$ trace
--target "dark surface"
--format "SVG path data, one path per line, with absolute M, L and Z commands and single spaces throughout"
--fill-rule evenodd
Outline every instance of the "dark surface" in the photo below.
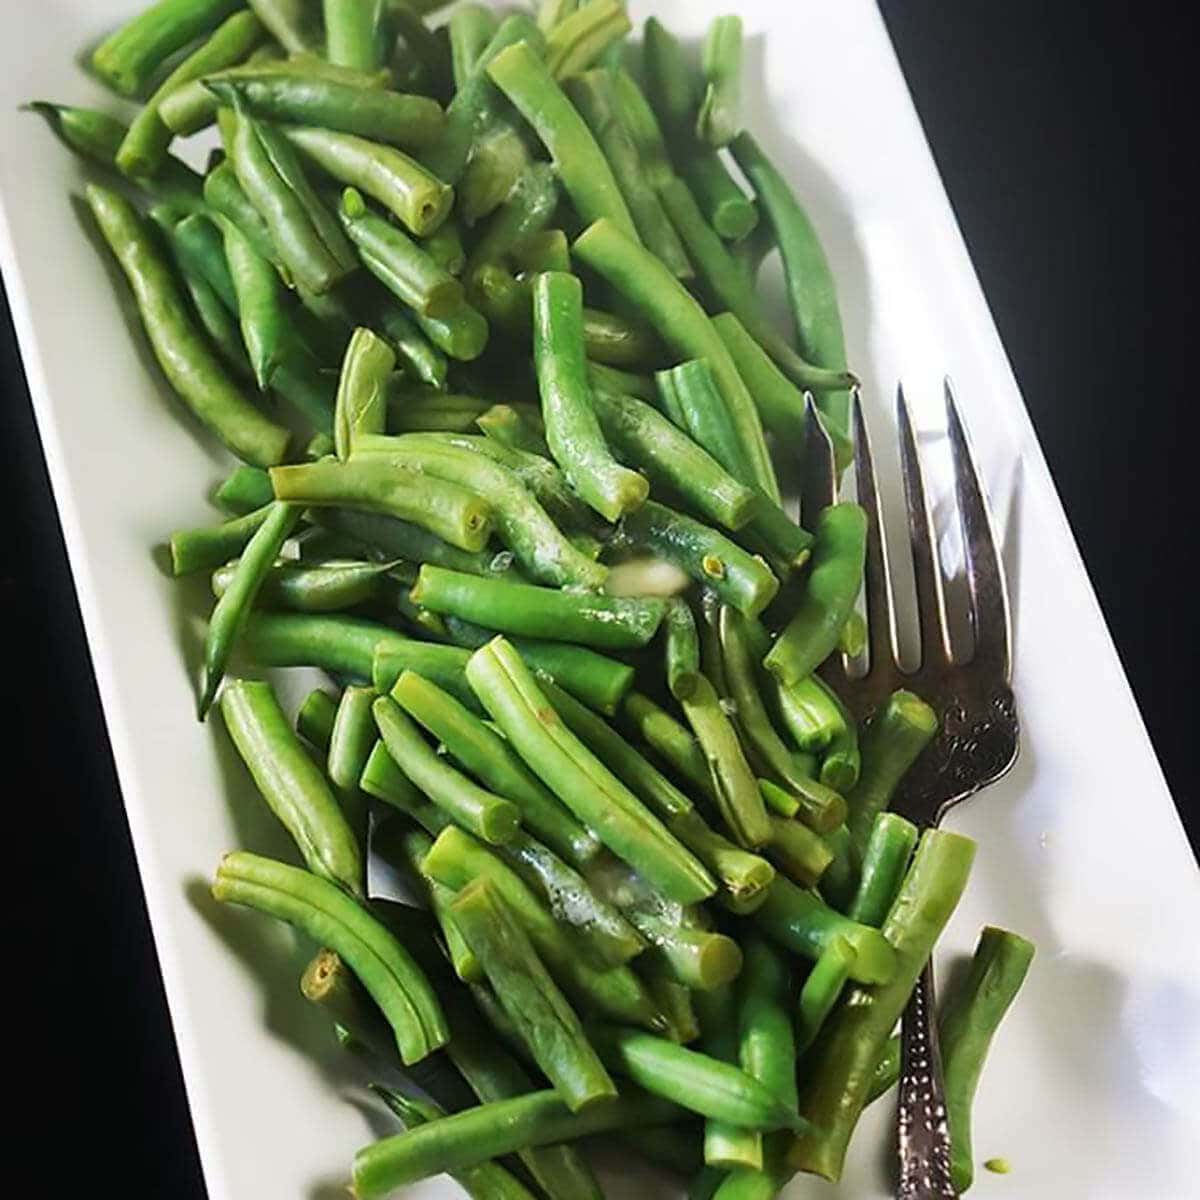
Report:
M 958 217 L 1152 737 L 1196 845 L 1200 830 L 1194 758 L 1189 752 L 1196 716 L 1190 677 L 1195 607 L 1180 579 L 1182 554 L 1196 564 L 1191 505 L 1193 444 L 1182 426 L 1193 400 L 1195 194 L 1186 195 L 1179 162 L 1192 159 L 1190 33 L 1148 6 L 1055 4 L 885 0 L 881 3 Z M 56 515 L 6 312 L 0 314 L 0 432 L 6 460 L 0 481 L 10 537 L 2 561 L 2 609 L 17 663 L 8 678 L 10 744 L 17 752 L 8 783 L 8 809 L 28 820 L 26 851 L 10 857 L 30 873 L 29 901 L 9 907 L 23 1000 L 18 1041 L 39 1047 L 38 1067 L 15 1095 L 30 1127 L 12 1132 L 21 1159 L 92 1182 L 122 1182 L 138 1195 L 201 1196 L 203 1188 L 142 897 Z M 56 1141 L 70 1129 L 70 1164 Z

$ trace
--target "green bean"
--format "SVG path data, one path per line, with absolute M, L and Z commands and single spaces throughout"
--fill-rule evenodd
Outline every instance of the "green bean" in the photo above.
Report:
M 355 330 L 347 347 L 341 369 L 334 414 L 334 443 L 338 459 L 344 462 L 349 458 L 354 440 L 358 435 L 382 432 L 385 426 L 387 381 L 395 364 L 395 356 L 389 345 L 368 328 L 360 327 Z
M 726 827 L 740 845 L 750 849 L 770 842 L 771 828 L 758 786 L 730 720 L 722 708 L 715 689 L 704 675 L 699 675 L 693 693 L 680 702 L 705 758 L 714 800 Z
M 470 655 L 459 647 L 442 645 L 405 638 L 386 641 L 375 652 L 371 681 L 378 692 L 389 695 L 402 673 L 412 670 L 449 692 L 474 713 L 479 714 L 483 711 L 466 681 L 465 667 Z
M 645 983 L 651 995 L 666 1019 L 665 1035 L 678 1044 L 686 1044 L 699 1036 L 699 1026 L 689 988 L 679 982 L 672 966 L 663 956 L 653 952 L 647 952 L 641 956 L 635 966 L 636 971 Z
M 820 753 L 826 750 L 841 733 L 845 725 L 842 712 L 829 689 L 821 683 L 819 676 L 810 675 L 787 687 L 776 685 L 775 692 L 779 714 L 798 748 L 805 753 Z
M 144 221 L 127 201 L 110 190 L 90 183 L 86 190 L 87 200 L 106 240 L 120 264 L 137 301 L 140 316 L 156 358 L 171 385 L 192 410 L 236 455 L 260 467 L 279 462 L 284 456 L 290 436 L 287 430 L 270 421 L 248 402 L 186 316 L 184 305 L 167 262 L 162 258 Z
M 595 944 L 581 938 L 579 931 L 563 926 L 510 865 L 452 824 L 441 831 L 424 862 L 425 873 L 457 892 L 477 878 L 486 877 L 500 890 L 519 917 L 537 951 L 559 985 L 583 1008 L 605 1014 L 612 1019 L 657 1029 L 664 1021 L 640 980 L 625 966 L 594 966 L 589 952 Z M 581 893 L 575 898 L 592 908 L 592 897 Z
M 785 819 L 795 818 L 800 813 L 800 801 L 796 793 L 779 785 L 771 780 L 765 779 L 758 779 L 758 786 L 764 802 L 770 813 L 779 815 Z
M 555 81 L 548 67 L 528 44 L 517 43 L 504 49 L 487 64 L 487 73 L 532 127 L 549 152 L 567 193 L 582 219 L 588 223 L 607 216 L 628 237 L 636 241 L 638 235 L 631 216 L 609 166 L 587 126 Z
M 635 1090 L 572 1115 L 553 1089 L 479 1106 L 427 1124 L 409 1132 L 381 1140 L 359 1151 L 354 1161 L 354 1188 L 359 1200 L 372 1200 L 389 1195 L 395 1188 L 440 1172 L 455 1171 L 528 1147 L 554 1144 L 624 1127 L 660 1124 L 670 1120 L 680 1110 L 670 1102 Z
M 479 415 L 486 410 L 487 401 L 479 397 L 416 386 L 406 386 L 406 382 L 401 376 L 397 385 L 390 389 L 388 411 L 388 426 L 395 432 L 442 433 L 470 431 Z M 394 448 L 389 439 L 369 448 L 383 450 Z
M 709 26 L 704 43 L 702 63 L 706 86 L 703 100 L 696 121 L 696 133 L 698 138 L 716 148 L 728 145 L 740 128 L 740 98 L 742 67 L 742 19 L 738 16 L 717 16 Z
M 499 637 L 473 655 L 467 669 L 469 682 L 515 749 L 583 823 L 593 829 L 609 849 L 640 872 L 670 898 L 688 904 L 712 894 L 716 886 L 701 864 L 669 834 L 658 819 L 569 731 L 512 647 Z
M 508 909 L 502 897 L 484 878 L 464 887 L 452 905 L 453 914 L 468 943 L 472 946 L 510 1019 L 514 1022 L 537 1062 L 573 1113 L 616 1095 L 616 1088 L 590 1044 L 576 1015 L 553 982 L 515 916 Z
M 433 344 L 451 358 L 462 361 L 472 361 L 482 354 L 487 345 L 489 337 L 489 323 L 479 311 L 464 301 L 443 317 L 426 316 L 418 313 L 415 318 L 419 327 Z
M 380 697 L 371 705 L 377 726 L 389 753 L 413 783 L 463 826 L 491 844 L 500 844 L 512 839 L 519 827 L 521 811 L 510 801 L 486 791 L 443 762 L 421 737 L 415 726 L 390 697 Z
M 846 369 L 845 342 L 832 273 L 814 227 L 785 180 L 748 132 L 743 131 L 734 139 L 731 148 L 736 161 L 755 190 L 773 228 L 782 255 L 789 302 L 802 355 L 816 365 L 839 371 Z M 849 395 L 845 391 L 818 395 L 818 406 L 844 438 L 850 437 Z
M 758 222 L 758 210 L 733 180 L 716 150 L 697 141 L 695 134 L 696 118 L 702 99 L 678 41 L 653 17 L 645 23 L 643 48 L 645 75 L 654 110 L 676 150 L 675 157 L 704 213 L 706 219 L 723 238 L 737 242 L 750 233 Z
M 261 666 L 315 666 L 339 676 L 370 682 L 373 656 L 379 644 L 406 644 L 410 640 L 388 627 L 353 617 L 309 614 L 256 612 L 251 614 L 243 630 L 240 645 L 249 660 Z
M 931 829 L 923 834 L 911 867 L 881 931 L 893 949 L 894 969 L 889 981 L 853 988 L 827 1023 L 825 1032 L 812 1049 L 801 1090 L 800 1111 L 811 1123 L 811 1129 L 796 1139 L 789 1154 L 789 1166 L 835 1180 L 840 1177 L 847 1143 L 865 1103 L 877 1063 L 935 943 L 964 890 L 974 855 L 974 842 L 959 835 Z M 861 964 L 862 948 L 856 945 L 856 965 Z
M 498 19 L 493 10 L 481 4 L 470 3 L 457 8 L 448 22 L 454 90 L 459 91 L 468 81 L 488 43 L 494 35 L 498 26 Z
M 393 1029 L 403 1063 L 414 1063 L 446 1043 L 448 1036 L 444 1017 L 427 980 L 399 942 L 367 911 L 331 883 L 295 868 L 244 851 L 227 855 L 219 866 L 212 894 L 220 901 L 244 904 L 294 924 L 322 944 L 328 945 L 346 960 L 383 1011 Z
M 620 0 L 591 0 L 565 16 L 546 29 L 545 63 L 551 74 L 559 81 L 578 74 L 598 60 L 607 48 L 627 35 L 633 28 Z
M 227 512 L 240 516 L 271 502 L 274 497 L 267 472 L 260 468 L 243 465 L 234 469 L 213 494 L 214 502 Z
M 773 812 L 768 814 L 772 835 L 765 852 L 787 876 L 802 887 L 812 887 L 820 880 L 833 858 L 833 854 L 822 838 L 797 820 L 782 817 Z
M 803 890 L 786 878 L 777 877 L 764 904 L 755 913 L 753 919 L 766 935 L 790 952 L 816 961 L 835 937 L 842 937 L 850 944 L 856 955 L 850 977 L 861 983 L 888 983 L 896 970 L 896 957 L 891 947 L 878 930 L 850 920 L 826 905 L 813 893 Z
M 206 41 L 167 76 L 136 116 L 116 153 L 115 162 L 122 172 L 135 178 L 154 174 L 165 158 L 174 132 L 162 119 L 161 108 L 165 99 L 185 85 L 213 71 L 241 61 L 263 36 L 263 28 L 255 16 L 247 11 L 240 11 L 227 18 Z
M 633 137 L 615 113 L 616 102 L 613 95 L 613 81 L 608 71 L 593 70 L 570 80 L 567 85 L 567 93 L 587 124 L 606 158 L 627 205 L 638 233 L 646 246 L 662 260 L 678 279 L 691 279 L 694 273 L 688 255 L 663 207 L 652 182 L 643 174 L 643 163 Z
M 303 749 L 267 683 L 232 679 L 222 694 L 221 707 L 224 723 L 266 802 L 296 842 L 310 870 L 356 896 L 362 896 L 363 866 L 360 848 L 323 775 Z
M 290 272 L 276 248 L 267 224 L 259 214 L 242 187 L 230 163 L 226 161 L 213 168 L 204 179 L 203 190 L 204 201 L 213 212 L 221 214 L 233 222 L 250 241 L 257 253 L 272 263 L 287 283 L 291 278 Z
M 226 665 L 252 607 L 257 593 L 283 545 L 299 518 L 299 509 L 277 502 L 247 544 L 228 586 L 219 598 L 210 618 L 205 638 L 200 698 L 198 704 L 199 719 L 204 720 L 223 677 Z
M 447 365 L 445 356 L 389 296 L 380 289 L 376 302 L 372 308 L 372 321 L 380 335 L 390 343 L 405 371 L 423 383 L 440 390 L 446 387 Z
M 276 563 L 265 577 L 256 599 L 263 606 L 281 608 L 300 613 L 334 613 L 363 604 L 378 597 L 382 577 L 395 568 L 396 563 L 377 563 L 330 560 L 315 565 Z M 236 564 L 228 563 L 213 572 L 212 591 L 219 598 L 228 588 L 234 576 Z
M 645 479 L 617 463 L 606 446 L 592 404 L 586 376 L 582 327 L 582 286 L 574 276 L 558 273 L 541 273 L 534 283 L 534 351 L 548 444 L 574 489 L 603 517 L 612 521 L 642 505 L 649 490 Z
M 458 209 L 462 219 L 467 225 L 472 225 L 496 210 L 509 194 L 520 178 L 533 162 L 526 136 L 517 126 L 514 114 L 506 114 L 495 120 L 494 126 L 477 138 L 458 185 Z
M 525 766 L 508 744 L 453 696 L 423 676 L 407 670 L 400 675 L 390 692 L 392 698 L 445 747 L 450 755 L 497 794 L 509 798 L 520 810 L 522 823 L 572 864 L 582 867 L 595 858 L 601 846 L 597 838 L 574 820 L 556 799 Z
M 710 798 L 714 795 L 705 755 L 694 736 L 669 714 L 648 697 L 638 691 L 631 691 L 624 698 L 620 712 L 621 723 L 626 730 L 642 739 L 678 776 Z
M 668 603 L 664 625 L 666 633 L 665 642 L 665 664 L 668 689 L 676 699 L 685 698 L 694 692 L 700 669 L 699 643 L 694 616 L 688 603 L 680 597 L 673 597 Z
M 310 0 L 246 0 L 263 24 L 289 55 L 311 55 L 319 52 L 322 44 L 320 17 Z
M 342 534 L 377 553 L 414 562 L 430 562 L 455 570 L 484 575 L 506 575 L 512 572 L 511 564 L 491 552 L 470 552 L 461 550 L 416 524 L 380 514 L 356 510 L 319 507 L 308 511 L 306 517 L 322 528 Z
M 752 519 L 758 502 L 755 493 L 729 474 L 710 454 L 651 406 L 630 396 L 613 394 L 601 387 L 592 386 L 593 407 L 606 440 L 627 462 L 636 464 L 646 472 L 652 483 L 677 493 L 700 515 L 732 530 L 739 529 Z
M 546 163 L 536 163 L 527 168 L 519 177 L 510 193 L 496 212 L 472 251 L 468 275 L 472 277 L 480 267 L 489 263 L 504 263 L 520 239 L 545 228 L 553 217 L 559 198 L 557 177 L 552 166 Z
M 778 592 L 778 580 L 760 557 L 751 555 L 716 530 L 653 501 L 647 501 L 637 512 L 627 515 L 622 526 L 622 536 L 634 544 L 644 546 L 660 557 L 674 563 L 694 580 L 710 588 L 726 604 L 751 617 L 762 612 Z
M 492 523 L 492 510 L 486 502 L 460 485 L 392 467 L 384 458 L 365 456 L 345 462 L 323 461 L 272 469 L 272 483 L 277 498 L 312 506 L 344 506 L 385 514 L 414 522 L 461 549 L 475 552 L 486 546 Z
M 752 477 L 739 477 L 743 483 L 755 484 L 777 502 L 779 494 L 757 410 L 728 353 L 704 311 L 656 257 L 625 235 L 616 223 L 599 219 L 574 241 L 572 253 L 627 298 L 656 330 L 670 349 L 683 358 L 705 358 L 735 425 Z
M 746 631 L 746 620 L 728 605 L 722 605 L 719 618 L 721 662 L 730 697 L 736 706 L 736 721 L 750 750 L 797 801 L 797 813 L 803 821 L 819 833 L 826 833 L 846 820 L 846 803 L 839 793 L 812 778 L 805 772 L 774 729 L 758 689 L 753 656 Z
M 862 771 L 856 787 L 847 797 L 850 813 L 847 823 L 855 860 L 861 862 L 878 813 L 886 809 L 900 781 L 939 730 L 938 714 L 915 694 L 902 689 L 893 692 L 882 709 L 866 725 L 862 738 Z
M 864 511 L 856 504 L 843 502 L 824 509 L 817 519 L 812 564 L 805 578 L 798 604 L 788 624 L 763 660 L 763 665 L 787 687 L 806 677 L 835 649 L 840 631 L 861 587 L 865 558 L 867 520 Z
M 613 715 L 633 683 L 634 669 L 629 665 L 599 654 L 585 647 L 571 644 L 515 637 L 509 640 L 525 662 L 538 674 L 549 676 L 565 691 L 591 708 L 605 715 Z M 477 649 L 495 637 L 495 632 L 455 617 L 448 617 L 446 623 L 451 638 L 459 645 Z
M 239 0 L 160 0 L 139 14 L 103 41 L 91 55 L 91 65 L 103 81 L 124 96 L 134 97 L 142 93 L 163 62 L 198 37 L 210 31 L 242 5 Z
M 466 262 L 466 253 L 459 225 L 451 217 L 441 223 L 437 229 L 423 237 L 422 244 L 425 250 L 435 262 L 451 275 L 458 276 L 464 271 Z
M 172 572 L 176 577 L 202 570 L 210 570 L 240 553 L 272 510 L 272 505 L 268 503 L 244 515 L 214 526 L 177 531 L 171 534 L 169 546 L 172 564 Z
M 700 815 L 694 811 L 676 814 L 666 823 L 670 832 L 699 859 L 718 881 L 727 896 L 744 912 L 751 911 L 759 900 L 765 900 L 767 889 L 775 876 L 774 868 L 763 858 L 743 850 L 712 830 Z
M 654 636 L 664 612 L 663 602 L 655 599 L 635 599 L 562 591 L 449 571 L 426 563 L 421 568 L 412 595 L 414 601 L 440 613 L 491 626 L 500 632 L 577 642 L 602 648 L 623 649 L 646 645 Z
M 345 689 L 337 706 L 330 732 L 327 762 L 327 772 L 332 782 L 341 790 L 356 789 L 365 763 L 376 739 L 376 733 L 371 714 L 371 704 L 375 696 L 372 687 L 352 686 Z
M 791 1111 L 797 1106 L 796 1055 L 797 1050 L 792 1021 L 788 966 L 782 956 L 769 944 L 759 937 L 750 937 L 744 947 L 745 965 L 738 982 L 739 1034 L 739 1060 L 742 1070 L 763 1084 Z
M 649 376 L 621 369 L 590 359 L 587 364 L 588 377 L 593 389 L 593 397 L 598 390 L 609 394 L 629 396 L 645 401 L 654 402 L 657 396 L 654 380 Z M 585 315 L 585 337 L 586 335 L 586 313 Z
M 494 404 L 474 422 L 487 437 L 508 449 L 548 459 L 549 452 L 544 439 L 544 426 L 540 426 L 518 409 L 508 404 Z
M 393 1034 L 383 1014 L 351 970 L 338 954 L 324 947 L 309 961 L 301 976 L 300 991 L 305 998 L 322 1009 L 361 1048 L 386 1061 L 399 1063 Z
M 221 218 L 225 258 L 235 290 L 236 306 L 243 343 L 258 387 L 265 391 L 271 384 L 290 348 L 291 328 L 284 306 L 283 291 L 278 275 L 269 262 L 258 255 L 250 241 L 233 222 Z
M 406 829 L 400 839 L 406 863 L 411 871 L 424 885 L 428 894 L 428 902 L 441 931 L 447 954 L 456 976 L 465 983 L 482 983 L 485 979 L 483 968 L 478 958 L 465 939 L 455 919 L 452 909 L 456 894 L 423 874 L 420 865 L 434 842 L 423 829 Z M 376 852 L 383 853 L 376 842 Z
M 364 192 L 396 216 L 413 235 L 423 237 L 433 233 L 443 224 L 453 203 L 453 190 L 401 150 L 354 134 L 310 127 L 287 128 L 287 138 L 334 180 Z M 365 243 L 370 252 L 380 256 L 380 237 Z M 363 249 L 364 241 L 355 234 L 355 227 L 346 225 L 351 236 Z
M 880 812 L 875 818 L 863 852 L 861 872 L 857 890 L 847 912 L 849 918 L 864 924 L 878 926 L 882 924 L 898 892 L 918 837 L 917 827 L 896 813 Z
M 647 1033 L 611 1026 L 591 1026 L 587 1032 L 606 1065 L 652 1093 L 669 1099 L 693 1112 L 751 1130 L 786 1128 L 797 1130 L 804 1126 L 794 1111 L 758 1081 L 732 1065 Z
M 394 470 L 407 470 L 467 487 L 491 508 L 500 538 L 513 553 L 524 570 L 532 579 L 561 586 L 600 587 L 607 577 L 608 569 L 584 556 L 564 537 L 534 497 L 507 467 L 476 451 L 463 449 L 450 442 L 426 439 L 415 442 L 391 438 L 362 441 L 363 451 L 356 451 L 353 461 L 382 461 Z
M 512 247 L 511 256 L 516 267 L 523 273 L 535 273 L 543 271 L 570 272 L 569 242 L 565 232 L 557 227 L 530 233 L 519 239 Z
M 813 1045 L 851 976 L 856 957 L 855 949 L 844 938 L 834 937 L 815 962 L 800 991 L 797 1012 L 797 1051 L 803 1052 Z
M 735 988 L 727 985 L 695 996 L 702 1032 L 702 1046 L 708 1055 L 725 1063 L 738 1064 L 740 1043 L 739 1014 Z M 744 1166 L 752 1169 L 761 1166 L 763 1138 L 759 1132 L 710 1118 L 705 1122 L 703 1136 L 703 1155 L 705 1162 L 714 1167 Z
M 496 1162 L 488 1161 L 458 1172 L 453 1177 L 472 1200 L 533 1200 L 533 1196 L 517 1178 Z M 444 1110 L 434 1103 L 407 1096 L 375 1083 L 368 1085 L 408 1130 L 446 1116 Z
M 322 0 L 326 41 L 326 51 L 329 62 L 365 71 L 373 70 L 383 65 L 384 57 L 383 5 L 377 0 Z
M 738 976 L 743 964 L 743 955 L 738 943 L 726 935 L 707 929 L 681 927 L 669 920 L 634 906 L 625 909 L 630 920 L 652 948 L 649 953 L 662 962 L 676 981 L 688 990 L 705 991 L 722 986 Z
M 648 182 L 655 188 L 673 173 L 664 137 L 655 113 L 634 78 L 624 66 L 610 68 L 611 99 L 615 116 L 632 139 Z

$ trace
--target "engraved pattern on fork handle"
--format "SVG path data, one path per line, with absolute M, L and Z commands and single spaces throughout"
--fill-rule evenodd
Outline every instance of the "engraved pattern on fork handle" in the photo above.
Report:
M 957 1200 L 958 1194 L 951 1181 L 950 1142 L 939 1048 L 935 1023 L 932 967 L 927 963 L 919 977 L 903 1017 L 902 1030 L 902 1063 L 899 1090 L 899 1117 L 898 1126 L 900 1171 L 897 1200 Z

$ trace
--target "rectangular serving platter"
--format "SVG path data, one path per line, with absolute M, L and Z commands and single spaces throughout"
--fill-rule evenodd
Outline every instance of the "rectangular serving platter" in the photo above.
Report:
M 1003 924 L 1036 940 L 1039 953 L 1021 1001 L 1002 1028 L 975 1107 L 977 1158 L 1008 1157 L 1013 1175 L 978 1172 L 974 1195 L 1035 1200 L 1185 1200 L 1200 1179 L 1200 882 L 1167 789 L 1098 607 L 877 10 L 868 0 L 663 0 L 629 5 L 636 21 L 652 12 L 693 40 L 717 11 L 741 11 L 748 36 L 746 122 L 791 178 L 823 237 L 838 281 L 853 365 L 860 373 L 890 514 L 902 516 L 891 397 L 900 379 L 914 405 L 938 502 L 946 506 L 941 377 L 952 376 L 1001 531 L 1016 623 L 1016 688 L 1023 728 L 1022 755 L 1010 776 L 949 820 L 981 846 L 971 887 L 945 938 L 940 965 L 971 949 L 983 923 Z M 204 495 L 231 464 L 174 400 L 154 369 L 122 281 L 103 254 L 79 202 L 85 172 L 20 103 L 39 98 L 121 109 L 79 65 L 82 52 L 139 7 L 135 0 L 20 0 L 10 8 L 0 52 L 0 257 L 94 663 L 159 954 L 209 1193 L 213 1200 L 324 1200 L 342 1195 L 353 1151 L 395 1125 L 363 1098 L 360 1075 L 337 1050 L 323 1019 L 298 996 L 297 976 L 312 947 L 264 918 L 215 908 L 206 885 L 222 852 L 241 846 L 286 856 L 284 840 L 229 747 L 218 722 L 196 723 L 193 689 L 207 581 L 172 582 L 153 552 L 171 529 L 214 519 Z M 786 1196 L 889 1197 L 890 1106 L 880 1103 L 863 1120 L 841 1185 L 795 1180 Z M 607 1166 L 608 1195 L 626 1199 L 672 1194 L 664 1177 Z M 416 1198 L 459 1194 L 444 1176 L 408 1190 Z M 953 567 L 957 540 L 949 535 L 941 548 Z

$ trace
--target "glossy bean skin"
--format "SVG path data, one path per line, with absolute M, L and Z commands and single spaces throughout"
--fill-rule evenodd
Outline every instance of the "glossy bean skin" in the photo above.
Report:
M 261 468 L 242 466 L 235 469 L 216 489 L 213 498 L 220 507 L 236 516 L 241 516 L 272 501 L 273 495 L 268 474 Z
M 534 354 L 548 445 L 572 485 L 597 512 L 611 522 L 639 507 L 646 500 L 648 485 L 643 477 L 617 463 L 606 446 L 592 404 L 586 376 L 582 324 L 582 287 L 575 276 L 553 272 L 540 274 L 534 282 Z
M 964 891 L 974 856 L 974 843 L 960 835 L 933 829 L 924 833 L 899 895 L 882 927 L 882 934 L 893 951 L 894 967 L 889 982 L 855 986 L 827 1023 L 828 1029 L 813 1048 L 801 1087 L 800 1111 L 813 1125 L 795 1139 L 788 1155 L 788 1166 L 834 1180 L 840 1176 L 847 1144 L 867 1098 L 878 1062 L 935 943 Z
M 668 689 L 676 699 L 684 698 L 694 692 L 700 670 L 700 648 L 695 619 L 690 606 L 682 597 L 676 596 L 669 600 L 664 623 L 665 635 L 665 664 Z
M 664 613 L 664 603 L 655 599 L 633 599 L 569 592 L 448 571 L 425 563 L 420 570 L 412 599 L 436 612 L 478 623 L 486 622 L 501 632 L 551 640 L 573 641 L 603 649 L 628 649 L 646 645 L 654 636 Z
M 363 862 L 360 847 L 324 777 L 303 748 L 282 711 L 269 684 L 250 680 L 230 680 L 221 697 L 221 712 L 226 727 L 268 805 L 295 840 L 310 870 L 355 897 L 363 894 Z
M 271 384 L 292 347 L 290 326 L 281 283 L 271 263 L 257 253 L 249 239 L 233 222 L 219 218 L 225 255 L 235 294 L 235 307 L 246 353 L 260 391 L 265 391 Z
M 105 39 L 91 54 L 91 65 L 98 76 L 121 95 L 135 97 L 142 93 L 158 68 L 172 54 L 215 27 L 241 7 L 240 0 L 158 0 Z
M 620 0 L 596 0 L 564 15 L 547 30 L 545 58 L 547 66 L 555 78 L 561 80 L 582 72 L 603 56 L 604 52 L 630 32 L 632 26 Z
M 291 280 L 291 275 L 273 241 L 269 228 L 242 187 L 232 166 L 227 159 L 212 168 L 204 178 L 203 189 L 203 200 L 210 211 L 227 217 L 250 241 L 257 253 L 272 263 L 286 283 Z
M 186 315 L 187 310 L 168 265 L 159 252 L 147 227 L 134 208 L 114 191 L 91 184 L 86 188 L 87 201 L 135 296 L 140 316 L 155 356 L 172 387 L 196 414 L 235 454 L 256 466 L 270 466 L 284 458 L 291 434 L 264 416 L 248 401 Z
M 740 95 L 742 68 L 742 19 L 735 14 L 715 17 L 707 30 L 702 53 L 702 67 L 705 83 L 705 92 L 696 120 L 696 132 L 698 137 L 712 147 L 719 148 L 728 144 L 740 128 Z
M 386 460 L 373 461 L 369 456 L 342 463 L 328 460 L 273 469 L 272 482 L 277 498 L 309 506 L 344 506 L 387 515 L 415 523 L 463 550 L 478 551 L 486 545 L 492 526 L 492 510 L 481 498 L 459 485 L 393 468 Z
M 188 136 L 215 124 L 219 102 L 206 85 L 207 74 L 184 83 L 164 95 L 158 109 L 158 115 L 169 131 L 176 136 Z M 277 63 L 283 59 L 284 51 L 276 42 L 269 40 L 236 62 L 235 66 L 227 69 L 250 68 L 270 63 Z
M 850 979 L 856 956 L 853 947 L 843 938 L 838 937 L 831 940 L 811 969 L 800 991 L 797 1007 L 797 1050 L 802 1053 L 813 1044 Z
M 475 952 L 500 1001 L 541 1068 L 572 1112 L 578 1112 L 618 1093 L 616 1087 L 591 1046 L 577 1015 L 554 983 L 515 916 L 508 909 L 502 895 L 483 878 L 464 887 L 452 904 L 452 911 L 462 933 Z
M 242 632 L 240 647 L 250 660 L 261 666 L 315 666 L 341 677 L 363 682 L 371 682 L 373 661 L 382 646 L 420 645 L 389 627 L 359 618 L 343 615 L 257 612 L 250 615 Z
M 326 55 L 331 63 L 366 71 L 377 69 L 383 65 L 384 54 L 383 5 L 375 3 L 365 3 L 361 0 L 321 0 L 326 38 Z
M 917 827 L 896 813 L 880 812 L 875 818 L 863 852 L 858 886 L 847 912 L 848 917 L 863 924 L 881 926 L 899 890 L 918 837 Z
M 245 514 L 215 526 L 176 531 L 171 534 L 169 544 L 173 576 L 181 576 L 203 570 L 212 570 L 240 554 L 271 511 L 272 504 L 268 503 Z
M 557 177 L 552 166 L 546 163 L 538 163 L 530 166 L 522 173 L 508 196 L 494 214 L 472 251 L 467 273 L 469 279 L 485 264 L 506 263 L 516 245 L 523 239 L 544 229 L 552 219 L 559 200 L 559 189 Z

